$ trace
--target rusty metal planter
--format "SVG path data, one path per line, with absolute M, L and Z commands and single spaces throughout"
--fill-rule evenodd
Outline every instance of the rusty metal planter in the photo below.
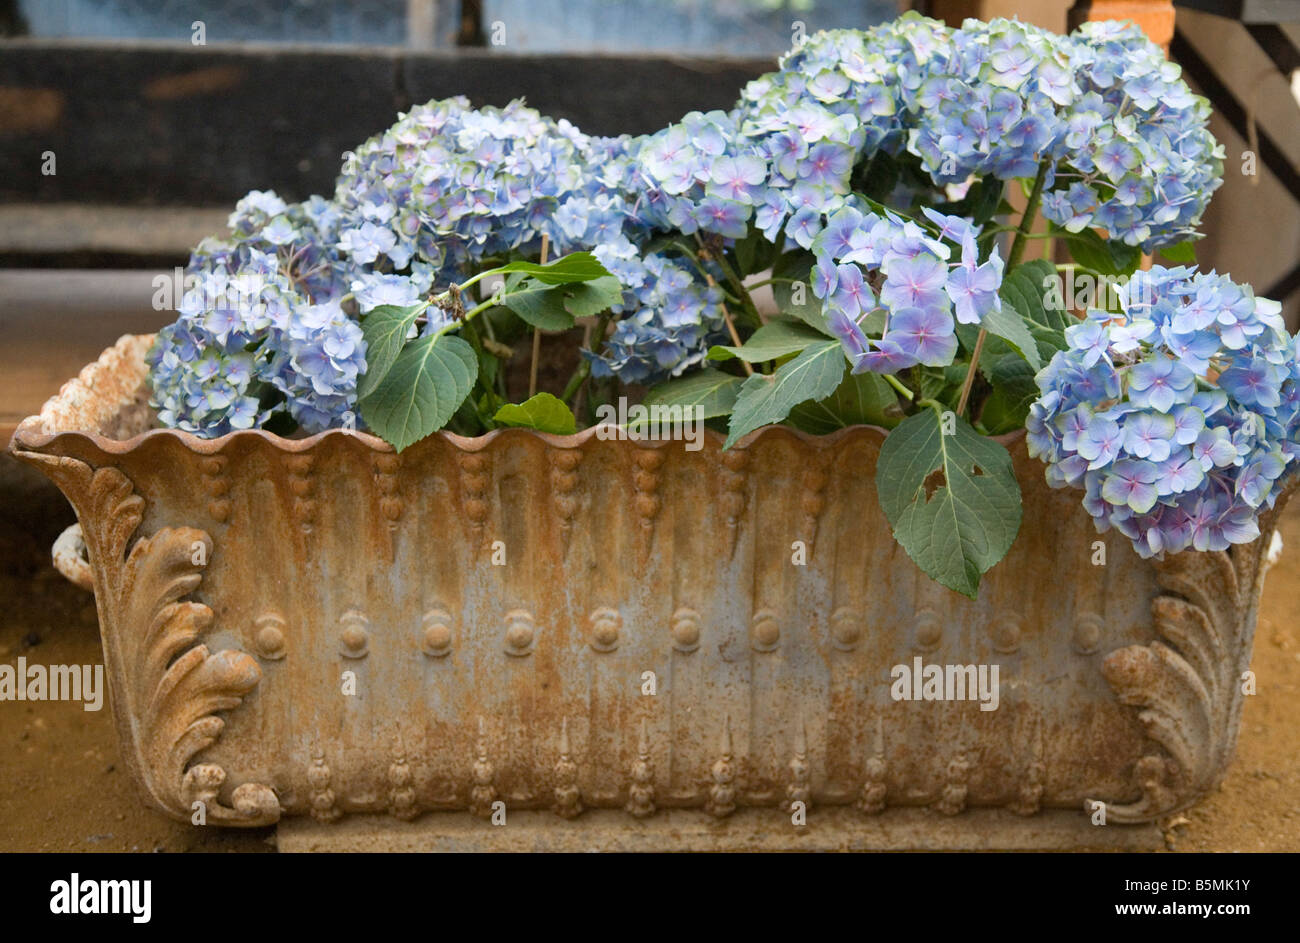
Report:
M 590 820 L 586 847 L 620 847 L 621 830 L 639 830 L 652 847 L 677 847 L 682 809 L 727 822 L 736 810 L 788 827 L 792 801 L 842 824 L 924 813 L 945 829 L 985 828 L 974 807 L 992 807 L 1031 830 L 1037 813 L 1105 801 L 1108 824 L 1148 822 L 1186 807 L 1219 783 L 1234 747 L 1274 514 L 1265 515 L 1261 540 L 1223 553 L 1188 553 L 1142 562 L 1120 535 L 1097 536 L 1075 493 L 1049 489 L 1019 440 L 1011 443 L 1026 508 L 1019 538 L 972 603 L 928 580 L 895 543 L 875 497 L 872 472 L 884 431 L 862 426 L 821 438 L 770 428 L 725 454 L 716 436 L 692 453 L 679 442 L 629 442 L 505 429 L 473 440 L 440 433 L 398 455 L 374 436 L 341 430 L 296 440 L 251 430 L 210 441 L 151 426 L 143 383 L 149 337 L 125 337 L 18 428 L 10 450 L 50 475 L 76 507 L 89 555 L 122 754 L 153 805 L 186 821 L 201 800 L 209 824 L 260 825 L 297 815 L 327 824 L 354 813 L 436 822 L 504 807 L 565 829 Z M 1000 665 L 1001 703 L 893 701 L 889 669 L 920 656 L 928 663 Z M 1094 565 L 1096 540 L 1105 543 L 1105 565 Z M 726 823 L 709 840 L 725 846 Z

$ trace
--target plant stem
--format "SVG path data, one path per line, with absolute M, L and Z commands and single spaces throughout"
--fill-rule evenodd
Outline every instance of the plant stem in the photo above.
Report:
M 753 289 L 763 287 L 777 283 L 790 283 L 792 284 L 801 282 L 803 280 L 784 277 L 773 277 L 757 282 L 745 286 L 749 289 Z
M 719 306 L 722 312 L 726 326 L 734 345 L 738 347 L 742 346 L 742 341 L 739 335 L 732 317 L 725 303 L 721 302 Z M 754 370 L 748 361 L 741 358 L 741 364 L 747 375 L 753 375 Z M 704 275 L 710 287 L 716 287 L 716 281 L 709 272 L 704 271 Z
M 982 241 L 988 238 L 991 238 L 1005 232 L 1013 232 L 1017 231 L 1017 226 L 1001 225 L 984 229 L 977 238 L 977 241 Z
M 740 279 L 725 258 L 725 251 L 715 251 L 705 244 L 697 231 L 695 238 L 700 250 L 701 260 L 710 259 L 716 262 L 721 269 L 728 283 L 734 290 L 742 308 L 753 326 L 761 326 L 763 322 L 749 293 Z M 726 313 L 725 304 L 723 309 L 734 340 L 736 337 L 730 314 Z M 706 267 L 700 265 L 710 285 L 716 284 Z M 740 343 L 737 338 L 736 345 Z
M 458 285 L 458 287 L 462 293 L 485 277 L 494 273 L 495 269 L 486 269 Z
M 981 328 L 972 352 L 968 370 L 964 379 L 959 398 L 957 409 L 957 416 L 963 416 L 973 383 L 979 358 L 988 332 Z
M 1030 233 L 1024 234 L 1023 240 L 1043 239 L 1050 240 L 1058 237 L 1056 234 L 1051 232 L 1043 232 L 1041 233 Z M 1021 238 L 1018 234 L 1017 238 Z
M 568 404 L 590 374 L 590 361 L 584 357 L 568 382 L 560 397 L 561 401 Z
M 724 253 L 717 253 L 716 259 L 723 272 L 741 299 L 745 310 L 755 324 L 760 326 L 763 322 L 751 295 L 741 279 L 727 261 Z
M 460 320 L 455 320 L 438 331 L 435 336 L 439 337 L 459 328 L 466 322 L 467 322 L 489 308 L 495 306 L 496 302 L 492 297 L 475 306 L 464 314 Z
M 581 401 L 580 396 L 591 374 L 591 361 L 585 357 L 580 357 L 580 363 L 565 386 L 560 399 L 572 407 L 573 413 L 577 414 Z M 584 349 L 595 353 L 605 340 L 611 315 L 606 311 L 598 315 L 595 326 L 588 322 L 585 329 L 583 343 Z
M 720 305 L 727 328 L 735 346 L 740 347 L 742 343 L 732 317 L 724 302 Z M 747 375 L 753 375 L 754 369 L 748 361 L 741 358 L 741 364 Z
M 1026 242 L 1040 206 L 1047 173 L 1051 165 L 1047 159 L 1041 163 L 1035 179 L 1009 253 L 1006 268 L 1008 272 L 1020 263 L 1026 246 Z
M 901 395 L 905 397 L 909 402 L 914 400 L 915 394 L 892 374 L 881 374 L 887 383 L 897 391 Z
M 462 325 L 462 335 L 467 342 L 474 348 L 476 353 L 483 353 L 483 345 L 480 337 L 474 324 L 467 322 Z
M 500 360 L 507 361 L 513 357 L 513 351 L 505 345 L 498 342 L 490 319 L 486 319 L 481 323 L 487 336 L 483 343 L 485 349 Z M 509 399 L 505 381 L 505 371 L 502 366 L 497 369 L 495 380 L 495 389 L 504 401 Z
M 533 333 L 529 380 L 529 398 L 536 394 L 539 363 L 540 359 L 541 329 L 535 327 Z M 545 265 L 547 261 L 549 246 L 548 236 L 543 234 L 541 238 L 540 264 Z
M 1024 253 L 1028 236 L 1040 205 L 1047 173 L 1051 165 L 1046 158 L 1040 165 L 1012 244 L 1005 270 L 1010 273 L 1020 262 Z M 958 416 L 964 415 L 976 373 L 978 363 L 987 334 L 986 329 L 981 328 L 972 352 L 966 375 L 963 382 L 956 411 Z

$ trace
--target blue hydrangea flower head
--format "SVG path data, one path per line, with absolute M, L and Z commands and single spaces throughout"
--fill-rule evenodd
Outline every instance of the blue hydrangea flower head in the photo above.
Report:
M 283 413 L 310 433 L 349 423 L 356 425 L 356 383 L 365 366 L 365 345 L 359 325 L 339 305 L 355 266 L 337 251 L 337 209 L 318 196 L 300 204 L 287 204 L 273 192 L 254 191 L 239 202 L 230 218 L 231 240 L 204 240 L 191 256 L 177 320 L 160 331 L 150 354 L 151 401 L 162 424 L 208 438 L 263 425 Z
M 1189 268 L 1155 268 L 1135 274 L 1119 293 L 1119 311 L 1091 310 L 1086 320 L 1066 330 L 1068 349 L 1058 353 L 1036 378 L 1040 393 L 1026 423 L 1029 452 L 1048 463 L 1047 478 L 1052 485 L 1083 488 L 1085 505 L 1101 532 L 1113 526 L 1130 538 L 1139 554 L 1148 557 L 1186 549 L 1217 550 L 1258 537 L 1258 513 L 1275 502 L 1281 480 L 1300 453 L 1300 372 L 1294 343 L 1279 316 L 1279 305 L 1214 272 L 1198 273 Z

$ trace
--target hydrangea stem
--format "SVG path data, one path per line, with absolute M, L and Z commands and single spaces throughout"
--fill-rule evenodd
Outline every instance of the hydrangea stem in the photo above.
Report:
M 957 409 L 957 416 L 964 415 L 976 372 L 978 363 L 987 334 L 986 330 L 981 327 L 971 354 L 971 358 L 966 375 L 964 379 L 959 398 Z
M 1007 271 L 1013 269 L 1021 262 L 1030 232 L 1040 206 L 1047 173 L 1051 165 L 1050 160 L 1044 160 L 1040 166 L 1027 200 L 1026 206 L 1010 250 L 1006 266 Z
M 915 394 L 892 374 L 881 374 L 886 382 L 908 401 L 913 401 Z
M 720 302 L 719 306 L 727 328 L 734 345 L 739 347 L 744 345 L 736 328 L 733 318 L 724 302 Z M 741 364 L 747 375 L 754 375 L 754 369 L 748 361 L 741 358 Z M 706 272 L 705 276 L 709 285 L 713 288 L 716 284 L 712 276 Z
M 436 336 L 440 336 L 460 328 L 464 323 L 469 321 L 485 310 L 496 305 L 499 302 L 494 298 L 489 298 L 465 312 L 463 316 L 457 321 L 453 321 L 436 332 Z
M 580 363 L 566 384 L 560 398 L 567 404 L 572 404 L 573 411 L 577 414 L 580 393 L 591 375 L 591 360 L 580 355 Z M 611 316 L 607 311 L 598 316 L 594 325 L 590 321 L 585 325 L 583 349 L 596 353 L 605 340 L 608 332 L 608 326 Z
M 568 405 L 590 373 L 590 361 L 583 357 L 559 398 Z
M 536 394 L 540 356 L 541 330 L 535 327 L 533 333 L 529 380 L 529 398 Z M 547 261 L 549 245 L 548 236 L 543 234 L 541 238 L 540 259 L 540 264 L 545 265 Z
M 728 283 L 735 292 L 735 296 L 751 327 L 762 326 L 763 320 L 742 280 L 726 260 L 725 249 L 707 244 L 697 231 L 695 236 L 699 251 L 699 257 L 702 263 L 710 259 L 717 263 Z M 732 318 L 723 304 L 724 314 L 736 344 L 741 345 L 736 335 Z M 703 273 L 711 286 L 717 284 L 709 273 L 701 264 Z
M 1044 160 L 1040 165 L 1028 198 L 1010 250 L 1005 271 L 1010 272 L 1020 263 L 1023 256 L 1031 228 L 1036 217 L 1041 200 L 1047 174 L 1051 165 L 1050 160 Z M 972 351 L 968 369 L 962 385 L 956 412 L 958 416 L 964 415 L 976 373 L 978 363 L 987 334 L 987 330 L 981 327 Z
M 719 252 L 716 256 L 718 262 L 723 272 L 741 299 L 742 307 L 753 325 L 759 325 L 763 323 L 762 318 L 753 299 L 743 281 L 727 261 L 724 253 Z
M 487 268 L 463 282 L 459 283 L 458 287 L 462 293 L 482 279 L 494 273 L 492 268 Z

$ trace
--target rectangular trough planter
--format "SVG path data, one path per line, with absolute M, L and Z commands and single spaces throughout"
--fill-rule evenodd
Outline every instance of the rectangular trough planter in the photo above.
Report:
M 531 829 L 591 826 L 554 847 L 728 847 L 728 821 L 746 847 L 765 816 L 774 829 L 835 809 L 829 847 L 859 847 L 854 828 L 890 844 L 978 847 L 990 828 L 1026 834 L 1066 819 L 1071 843 L 1105 805 L 1097 845 L 1131 843 L 1122 826 L 1155 821 L 1193 803 L 1220 782 L 1234 747 L 1275 510 L 1264 516 L 1260 540 L 1222 553 L 1186 553 L 1144 562 L 1118 534 L 1097 535 L 1075 492 L 1051 490 L 1020 440 L 1009 441 L 1026 508 L 1019 538 L 971 602 L 928 580 L 894 541 L 875 494 L 872 474 L 884 431 L 860 426 L 823 438 L 771 427 L 726 453 L 712 434 L 699 452 L 675 442 L 602 441 L 590 430 L 568 438 L 506 429 L 472 440 L 441 432 L 399 454 L 374 436 L 339 430 L 299 440 L 248 430 L 210 441 L 150 426 L 144 357 L 152 338 L 126 336 L 17 429 L 10 450 L 54 479 L 76 508 L 89 558 L 121 751 L 148 801 L 170 816 L 192 822 L 198 802 L 208 825 L 258 826 L 301 815 L 328 829 L 345 816 L 386 815 L 465 838 L 467 815 L 527 813 Z M 892 669 L 920 664 L 999 666 L 997 709 L 973 700 L 895 700 Z M 682 815 L 713 822 L 707 840 L 683 837 Z

